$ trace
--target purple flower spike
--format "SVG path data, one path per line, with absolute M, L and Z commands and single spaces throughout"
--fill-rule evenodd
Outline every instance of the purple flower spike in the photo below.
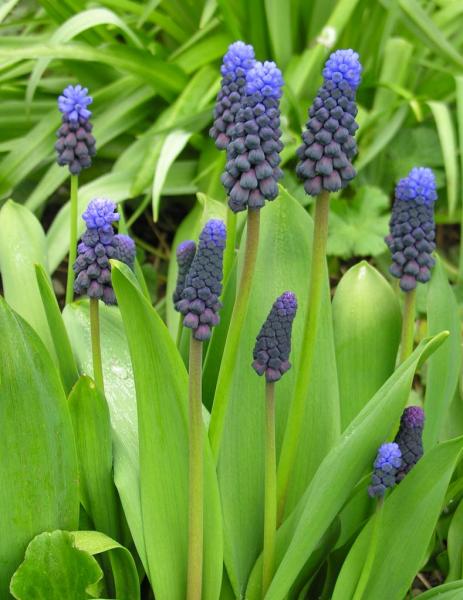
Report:
M 91 158 L 96 154 L 95 139 L 92 134 L 92 125 L 90 121 L 91 112 L 86 108 L 93 100 L 88 94 L 88 90 L 80 85 L 74 86 L 69 85 L 58 98 L 58 108 L 63 113 L 61 128 L 55 133 L 58 139 L 55 145 L 58 165 L 63 166 L 67 165 L 72 175 L 78 175 L 82 169 L 90 167 L 92 162 Z
M 399 430 L 394 440 L 399 446 L 402 456 L 402 463 L 397 475 L 397 481 L 400 482 L 422 457 L 423 453 L 422 435 L 424 426 L 424 412 L 422 408 L 418 406 L 406 407 L 402 415 Z
M 83 235 L 77 249 L 78 253 L 73 269 L 77 276 L 74 283 L 74 291 L 80 295 L 85 295 L 93 299 L 101 299 L 106 305 L 116 304 L 116 298 L 112 287 L 110 259 L 114 258 L 122 261 L 132 268 L 135 256 L 135 245 L 129 237 L 124 235 L 115 235 L 112 225 L 113 222 L 119 220 L 119 215 L 114 212 L 116 205 L 108 199 L 95 199 L 89 203 L 87 210 L 82 214 L 88 228 Z
M 218 94 L 214 111 L 214 122 L 213 126 L 210 130 L 210 135 L 215 141 L 217 148 L 221 150 L 226 149 L 231 139 L 236 117 L 246 93 L 246 75 L 255 62 L 253 46 L 244 44 L 241 40 L 229 45 L 229 48 L 223 59 L 221 70 L 222 75 L 221 88 Z
M 219 317 L 218 312 L 221 307 L 219 299 L 222 291 L 223 265 L 223 255 L 226 238 L 226 229 L 224 223 L 220 220 L 212 219 L 206 223 L 200 235 L 198 247 L 186 277 L 180 300 L 176 304 L 176 309 L 184 315 L 184 326 L 192 329 L 193 337 L 201 342 L 210 338 L 213 326 L 219 324 Z
M 173 294 L 173 300 L 176 311 L 177 309 L 178 311 L 177 304 L 181 299 L 183 290 L 185 286 L 185 282 L 196 252 L 196 245 L 194 241 L 188 240 L 183 242 L 177 247 L 176 256 L 178 268 L 178 271 L 176 287 Z
M 303 142 L 297 151 L 299 162 L 295 172 L 304 182 L 304 188 L 307 194 L 315 196 L 324 191 L 334 192 L 346 187 L 355 176 L 356 172 L 351 161 L 358 151 L 354 137 L 358 126 L 355 120 L 357 109 L 355 98 L 356 90 L 360 82 L 361 68 L 358 54 L 352 50 L 338 50 L 329 57 L 323 72 L 324 82 L 317 94 L 309 111 L 309 118 L 302 136 Z
M 265 375 L 267 382 L 274 382 L 279 380 L 285 372 L 289 370 L 291 366 L 289 359 L 291 348 L 291 340 L 292 326 L 297 310 L 297 303 L 296 296 L 291 292 L 284 292 L 275 302 L 265 322 L 256 339 L 253 355 L 254 361 L 252 365 L 258 375 Z
M 397 481 L 397 475 L 398 471 L 402 465 L 402 458 L 400 449 L 397 443 L 392 442 L 383 444 L 378 451 L 377 457 L 374 463 L 374 471 L 372 477 L 372 482 L 367 491 L 371 497 L 383 497 L 387 488 L 394 487 Z
M 413 290 L 418 282 L 425 283 L 430 280 L 431 270 L 435 263 L 432 253 L 435 247 L 434 203 L 437 199 L 435 179 L 432 170 L 427 168 L 413 168 L 407 176 L 398 182 L 395 192 L 395 198 L 390 223 L 390 233 L 385 239 L 392 255 L 392 264 L 389 270 L 392 275 L 400 280 L 400 288 L 406 292 Z
M 237 115 L 231 141 L 228 147 L 226 169 L 222 177 L 222 182 L 229 196 L 229 206 L 233 212 L 243 211 L 247 208 L 260 209 L 265 205 L 265 200 L 274 200 L 278 194 L 278 181 L 283 176 L 279 166 L 282 147 L 280 124 L 280 111 L 279 102 L 283 80 L 280 71 L 273 62 L 257 63 L 247 72 L 247 94 Z

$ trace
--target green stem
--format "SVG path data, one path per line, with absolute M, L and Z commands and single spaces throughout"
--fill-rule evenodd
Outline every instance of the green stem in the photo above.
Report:
M 74 293 L 73 287 L 74 285 L 74 273 L 73 266 L 75 262 L 77 253 L 77 231 L 78 209 L 78 175 L 71 175 L 70 206 L 70 241 L 66 291 L 65 301 L 67 305 L 73 301 Z
M 189 517 L 188 540 L 188 565 L 187 600 L 202 600 L 203 543 L 203 515 L 204 495 L 203 472 L 203 437 L 204 433 L 202 415 L 202 343 L 191 336 L 189 359 Z
M 276 522 L 277 512 L 276 495 L 277 491 L 276 478 L 276 453 L 275 430 L 275 384 L 266 382 L 266 434 L 265 457 L 265 499 L 264 522 L 263 564 L 262 587 L 262 598 L 264 598 L 272 580 L 274 572 L 276 540 Z
M 367 554 L 352 600 L 362 600 L 368 583 L 374 562 L 378 540 L 378 536 L 383 513 L 384 500 L 381 496 L 377 502 L 376 510 L 373 516 L 372 531 Z
M 416 289 L 415 289 L 405 293 L 402 327 L 401 342 L 399 361 L 400 364 L 408 358 L 412 352 L 414 339 L 415 325 L 415 315 L 416 293 Z
M 177 332 L 176 345 L 179 350 L 180 348 L 182 337 L 184 327 L 183 326 L 183 317 L 184 316 L 180 315 L 179 323 Z
M 234 306 L 221 362 L 211 419 L 211 425 L 209 429 L 211 446 L 214 455 L 217 459 L 225 418 L 227 405 L 234 371 L 233 367 L 244 326 L 244 322 L 247 314 L 258 249 L 259 235 L 260 213 L 259 209 L 249 209 L 247 217 L 247 231 L 244 261 Z
M 99 300 L 91 298 L 90 301 L 90 317 L 91 339 L 94 379 L 97 387 L 104 395 L 104 383 L 102 365 L 100 335 L 99 312 Z
M 235 253 L 236 232 L 237 220 L 237 214 L 230 210 L 227 213 L 227 221 L 226 225 L 227 229 L 227 237 L 225 250 L 224 254 L 223 269 L 223 279 L 224 283 L 226 283 L 232 267 Z
M 318 323 L 322 297 L 322 293 L 326 275 L 326 247 L 328 232 L 329 204 L 329 193 L 324 191 L 317 197 L 315 207 L 313 242 L 308 311 L 304 329 L 299 372 L 294 395 L 289 411 L 288 419 L 285 431 L 278 468 L 278 523 L 282 522 L 284 515 L 288 488 L 299 445 L 307 396 L 312 370 L 315 351 Z

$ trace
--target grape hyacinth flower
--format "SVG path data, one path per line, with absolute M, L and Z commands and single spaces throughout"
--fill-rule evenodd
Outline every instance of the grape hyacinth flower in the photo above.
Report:
M 402 465 L 402 459 L 401 450 L 396 442 L 382 444 L 378 451 L 377 457 L 374 463 L 374 471 L 372 477 L 372 482 L 367 491 L 371 497 L 383 497 L 387 489 L 393 487 L 397 481 L 397 475 Z
M 115 212 L 116 206 L 112 201 L 107 199 L 98 198 L 91 201 L 82 216 L 87 228 L 78 246 L 78 253 L 74 266 L 74 271 L 77 276 L 74 283 L 74 291 L 80 295 L 86 295 L 91 299 L 100 299 L 107 305 L 117 304 L 111 281 L 111 272 L 110 259 L 115 258 L 124 262 L 132 268 L 135 256 L 135 247 L 133 242 L 127 235 L 114 235 L 113 223 L 119 220 L 120 216 Z
M 395 191 L 395 198 L 390 223 L 390 233 L 385 239 L 392 255 L 392 264 L 390 268 L 390 273 L 400 280 L 400 287 L 405 293 L 415 289 L 418 282 L 425 283 L 430 280 L 431 270 L 435 263 L 432 253 L 435 248 L 435 237 L 434 204 L 437 198 L 435 178 L 431 168 L 416 167 L 411 170 L 407 176 L 399 181 Z
M 357 89 L 360 83 L 362 67 L 359 61 L 359 55 L 350 49 L 333 52 L 326 63 L 323 72 L 324 82 L 317 94 L 309 111 L 309 119 L 306 124 L 306 129 L 302 135 L 303 144 L 296 150 L 299 161 L 296 170 L 297 174 L 304 182 L 304 188 L 307 194 L 317 197 L 322 191 L 335 192 L 345 187 L 357 175 L 351 161 L 357 152 L 354 136 L 358 126 L 355 120 L 357 109 L 355 98 Z
M 223 266 L 223 255 L 226 239 L 226 229 L 224 224 L 221 220 L 211 219 L 205 225 L 200 235 L 198 247 L 186 276 L 181 298 L 176 305 L 177 310 L 184 315 L 183 325 L 193 330 L 193 338 L 199 341 L 204 341 L 210 338 L 212 327 L 219 323 L 219 317 L 218 312 L 222 305 L 219 300 L 222 290 Z
M 283 82 L 281 73 L 274 62 L 256 62 L 246 75 L 246 96 L 243 100 L 242 106 L 238 112 L 232 134 L 232 139 L 228 147 L 226 169 L 222 177 L 222 182 L 229 195 L 229 206 L 234 213 L 248 209 L 261 209 L 265 204 L 265 200 L 274 200 L 278 194 L 278 181 L 283 175 L 279 167 L 280 159 L 279 153 L 282 149 L 279 104 Z
M 289 355 L 291 350 L 291 340 L 292 326 L 297 310 L 297 302 L 295 294 L 291 292 L 285 292 L 275 301 L 269 314 L 256 339 L 253 355 L 254 361 L 252 365 L 258 375 L 265 375 L 267 382 L 274 382 L 279 380 L 285 372 L 290 369 Z
M 88 90 L 80 85 L 74 86 L 68 85 L 58 99 L 58 107 L 62 114 L 62 125 L 56 134 L 58 138 L 55 147 L 57 154 L 57 161 L 60 166 L 68 166 L 71 175 L 78 175 L 82 169 L 91 167 L 91 158 L 96 154 L 95 139 L 92 134 L 92 125 L 90 121 L 91 112 L 87 107 L 92 103 L 92 99 L 88 94 Z
M 178 272 L 176 286 L 173 295 L 173 301 L 175 309 L 178 310 L 177 304 L 181 299 L 183 290 L 184 290 L 186 278 L 194 258 L 196 251 L 196 246 L 195 242 L 191 240 L 188 240 L 183 242 L 177 247 L 176 256 L 178 268 Z
M 402 415 L 399 430 L 394 440 L 400 449 L 402 457 L 402 463 L 398 471 L 396 478 L 399 483 L 405 476 L 415 465 L 423 455 L 423 448 L 422 437 L 424 425 L 424 412 L 422 408 L 418 406 L 410 406 L 405 409 Z
M 221 87 L 217 97 L 213 115 L 215 120 L 208 134 L 214 139 L 217 148 L 222 150 L 227 148 L 231 139 L 236 117 L 246 94 L 246 77 L 248 72 L 253 66 L 255 62 L 254 48 L 240 40 L 230 45 L 227 52 L 224 56 L 221 71 L 222 76 Z

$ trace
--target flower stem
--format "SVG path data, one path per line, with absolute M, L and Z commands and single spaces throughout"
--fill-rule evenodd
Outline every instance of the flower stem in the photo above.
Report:
M 273 577 L 274 571 L 276 539 L 276 519 L 277 515 L 276 494 L 276 454 L 275 431 L 275 384 L 266 382 L 266 434 L 265 457 L 265 502 L 264 525 L 263 565 L 262 588 L 262 598 L 264 598 Z
M 99 312 L 99 300 L 92 298 L 90 300 L 90 317 L 91 339 L 93 364 L 94 380 L 98 389 L 104 394 L 104 384 L 101 353 L 100 333 Z
M 227 230 L 227 236 L 223 262 L 223 278 L 225 284 L 228 280 L 228 278 L 232 268 L 235 251 L 236 230 L 237 220 L 237 216 L 233 211 L 229 210 L 227 213 L 227 220 L 226 224 Z
M 78 209 L 78 175 L 71 175 L 70 206 L 70 242 L 68 266 L 65 303 L 68 304 L 73 301 L 74 291 L 73 292 L 74 278 L 74 273 L 73 266 L 75 262 L 77 253 L 77 231 Z
M 328 232 L 329 204 L 329 193 L 324 191 L 316 198 L 314 224 L 312 259 L 312 268 L 311 268 L 308 310 L 304 329 L 299 372 L 294 395 L 290 408 L 282 446 L 278 470 L 278 523 L 281 523 L 284 517 L 288 488 L 298 449 L 308 389 L 312 372 L 323 286 L 325 279 L 326 257 L 326 247 Z
M 384 499 L 380 497 L 377 502 L 375 513 L 373 516 L 372 531 L 368 549 L 366 557 L 352 600 L 362 600 L 370 577 L 375 557 L 378 540 L 378 535 L 382 518 L 383 512 Z
M 404 362 L 412 353 L 413 347 L 415 323 L 416 288 L 414 289 L 405 293 L 402 327 L 401 342 L 399 362 L 400 363 Z
M 253 277 L 257 256 L 259 237 L 260 213 L 259 209 L 248 209 L 247 222 L 247 233 L 243 267 L 237 292 L 236 299 L 231 318 L 227 337 L 221 362 L 211 419 L 210 434 L 210 440 L 213 453 L 217 459 L 225 419 L 226 411 L 234 370 L 233 366 L 244 326 L 244 322 L 247 314 Z
M 202 343 L 191 336 L 189 359 L 189 516 L 188 539 L 188 567 L 187 600 L 201 600 L 202 594 L 203 545 L 203 514 L 204 496 L 203 473 L 203 440 L 202 399 Z

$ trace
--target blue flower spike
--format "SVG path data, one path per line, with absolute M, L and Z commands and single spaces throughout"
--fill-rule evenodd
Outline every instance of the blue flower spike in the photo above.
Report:
M 377 457 L 374 463 L 374 471 L 372 477 L 371 484 L 368 489 L 368 492 L 371 497 L 383 497 L 387 489 L 394 487 L 397 482 L 397 475 L 402 465 L 402 457 L 400 449 L 397 443 L 392 442 L 381 445 L 378 451 Z
M 119 234 L 115 235 L 113 228 L 113 223 L 118 221 L 120 217 L 115 211 L 117 206 L 109 199 L 98 198 L 91 201 L 82 216 L 87 228 L 81 239 L 77 249 L 78 253 L 73 269 L 77 276 L 74 283 L 74 291 L 80 295 L 85 295 L 93 299 L 100 299 L 106 304 L 111 305 L 116 304 L 116 298 L 112 287 L 110 259 L 114 258 L 126 263 L 129 267 L 133 268 L 135 256 L 135 245 L 129 236 Z
M 358 110 L 355 100 L 356 92 L 361 80 L 362 67 L 359 61 L 359 55 L 350 48 L 332 53 L 326 63 L 323 72 L 324 82 L 317 94 L 309 111 L 309 118 L 302 136 L 303 144 L 296 150 L 299 160 L 296 170 L 298 177 L 304 181 L 304 188 L 307 194 L 317 197 L 322 191 L 335 192 L 345 187 L 355 177 L 356 173 L 351 161 L 358 151 L 354 137 L 358 126 L 355 120 Z
M 91 158 L 96 154 L 95 139 L 92 134 L 92 125 L 90 121 L 91 112 L 87 107 L 92 103 L 92 99 L 88 94 L 88 90 L 80 85 L 74 86 L 68 85 L 58 99 L 58 107 L 62 114 L 62 125 L 56 134 L 58 138 L 55 147 L 57 154 L 57 161 L 60 166 L 68 166 L 71 175 L 78 175 L 82 169 L 91 167 Z
M 229 46 L 228 50 L 224 57 L 221 69 L 222 79 L 214 110 L 214 123 L 208 134 L 215 140 L 216 147 L 221 150 L 227 149 L 233 133 L 236 116 L 246 95 L 246 77 L 248 72 L 253 66 L 255 62 L 254 48 L 241 41 L 237 41 Z
M 253 355 L 254 360 L 252 366 L 258 375 L 265 375 L 267 382 L 271 383 L 280 380 L 282 375 L 290 369 L 289 357 L 291 349 L 291 342 L 292 326 L 297 310 L 297 302 L 295 294 L 291 292 L 285 292 L 275 301 L 269 314 L 256 339 Z
M 216 219 L 211 219 L 205 225 L 200 235 L 198 247 L 186 276 L 180 300 L 176 304 L 176 308 L 184 317 L 183 323 L 185 327 L 192 329 L 193 336 L 196 340 L 204 341 L 210 338 L 212 333 L 212 327 L 219 323 L 219 311 L 222 305 L 219 299 L 222 292 L 223 266 L 223 256 L 226 239 L 226 229 L 223 221 Z
M 399 483 L 416 464 L 420 460 L 423 455 L 423 446 L 422 437 L 425 417 L 423 409 L 418 406 L 410 406 L 405 409 L 402 415 L 399 430 L 394 440 L 398 445 L 400 449 L 402 457 L 402 463 L 397 475 L 397 480 Z
M 176 256 L 178 268 L 176 287 L 173 293 L 173 301 L 175 309 L 178 310 L 177 303 L 181 300 L 183 291 L 184 290 L 186 278 L 196 253 L 196 246 L 195 242 L 191 240 L 188 240 L 183 242 L 177 247 Z
M 229 206 L 233 213 L 249 209 L 260 209 L 265 205 L 265 201 L 275 199 L 278 194 L 278 182 L 283 173 L 279 167 L 282 148 L 280 122 L 280 108 L 279 104 L 282 92 L 283 81 L 281 73 L 274 62 L 256 63 L 248 72 L 246 79 L 246 96 L 237 114 L 231 142 L 228 147 L 226 169 L 222 177 L 222 182 L 229 196 Z
M 435 235 L 434 204 L 437 199 L 435 176 L 430 168 L 416 167 L 411 170 L 407 176 L 399 181 L 396 187 L 394 203 L 390 223 L 390 233 L 385 239 L 392 256 L 392 264 L 389 270 L 392 275 L 400 280 L 400 287 L 404 292 L 408 292 L 416 288 L 418 282 L 425 283 L 431 278 L 431 270 L 435 263 L 432 253 L 435 248 Z

